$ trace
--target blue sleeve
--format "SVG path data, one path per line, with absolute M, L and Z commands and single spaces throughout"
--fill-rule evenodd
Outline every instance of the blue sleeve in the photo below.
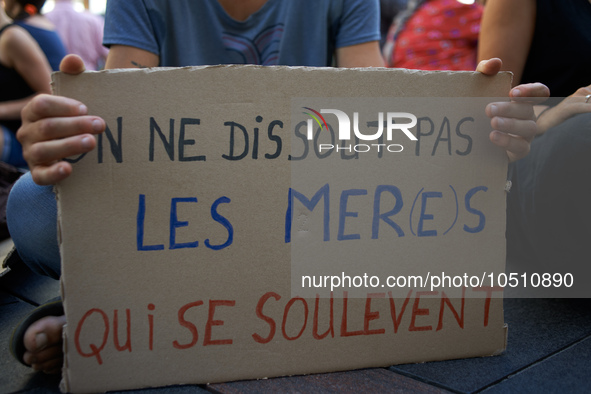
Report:
M 335 44 L 336 48 L 358 44 L 373 41 L 379 41 L 381 36 L 380 33 L 380 19 L 379 0 L 343 0 L 343 8 Z
M 103 42 L 105 46 L 116 45 L 126 45 L 149 51 L 159 56 L 160 47 L 157 41 L 153 25 L 144 0 L 109 0 L 106 6 L 104 35 Z

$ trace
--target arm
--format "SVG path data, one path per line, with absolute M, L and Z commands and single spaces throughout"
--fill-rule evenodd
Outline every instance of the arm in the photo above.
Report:
M 385 67 L 384 61 L 379 48 L 379 43 L 375 41 L 365 43 L 337 48 L 336 55 L 337 66 L 346 68 L 355 67 Z
M 587 96 L 591 94 L 591 85 L 577 89 L 575 93 L 561 101 L 557 106 L 550 108 L 542 113 L 537 120 L 538 134 L 543 134 L 549 129 L 557 125 L 578 114 L 591 112 L 591 97 L 587 102 Z
M 159 63 L 159 57 L 155 54 L 145 50 L 129 46 L 119 45 L 113 45 L 110 49 L 107 59 L 105 69 L 126 68 L 139 68 L 156 67 Z
M 488 0 L 484 8 L 479 39 L 478 60 L 490 59 L 494 57 L 502 59 L 503 65 L 503 70 L 514 72 L 514 86 L 520 83 L 523 71 L 534 34 L 535 24 L 536 5 L 535 0 Z
M 25 31 L 18 27 L 10 27 L 2 36 L 2 40 L 0 46 L 0 50 L 4 64 L 8 67 L 14 68 L 34 91 L 38 93 L 51 93 L 50 82 L 51 69 L 45 56 L 34 39 Z M 21 99 L 2 102 L 0 105 L 0 119 L 19 119 L 22 110 L 27 103 L 31 100 L 33 96 Z
M 338 27 L 334 26 L 332 28 L 336 29 L 335 43 L 336 49 L 335 54 L 337 66 L 346 68 L 359 67 L 384 67 L 385 65 L 379 45 L 380 33 L 379 29 L 380 23 L 380 5 L 378 0 L 345 0 L 340 10 Z

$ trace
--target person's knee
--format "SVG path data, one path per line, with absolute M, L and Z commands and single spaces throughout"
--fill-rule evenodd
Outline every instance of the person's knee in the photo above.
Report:
M 588 156 L 591 149 L 591 113 L 575 116 L 548 131 L 532 143 L 532 148 L 529 156 L 513 164 L 511 168 L 513 172 L 513 186 L 508 198 L 508 206 L 511 211 L 507 218 L 508 234 L 508 243 L 523 249 L 524 239 L 531 242 L 532 250 L 537 252 L 536 259 L 556 262 L 560 256 L 561 260 L 581 261 L 580 256 L 591 234 L 588 225 L 591 213 L 587 198 L 591 191 L 591 183 L 582 175 L 591 172 L 591 161 Z
M 38 186 L 33 181 L 31 176 L 29 172 L 20 178 L 14 185 L 10 193 L 7 204 L 7 221 L 10 234 L 18 252 L 25 263 L 35 272 L 54 277 L 59 277 L 59 249 L 57 239 L 57 206 L 52 186 Z
M 31 187 L 30 183 L 33 182 L 30 173 L 26 173 L 18 179 L 13 186 L 10 192 L 9 198 L 7 204 L 7 216 L 15 216 L 11 214 L 18 212 L 22 208 L 24 208 L 22 202 L 27 199 L 28 191 Z
M 515 170 L 518 177 L 531 178 L 533 174 L 536 182 L 543 182 L 549 184 L 553 187 L 565 182 L 572 183 L 569 178 L 576 177 L 581 180 L 579 174 L 591 169 L 591 160 L 589 160 L 589 151 L 591 151 L 591 113 L 585 113 L 573 117 L 550 129 L 543 135 L 532 141 L 530 154 L 515 164 Z
M 40 212 L 32 212 L 40 207 L 52 202 L 54 198 L 50 187 L 44 187 L 36 185 L 33 181 L 30 173 L 26 173 L 14 184 L 10 192 L 7 204 L 7 221 L 12 234 L 17 234 L 26 222 L 31 216 L 36 217 Z M 28 228 L 27 231 L 35 231 L 35 228 Z M 43 199 L 40 202 L 39 198 Z

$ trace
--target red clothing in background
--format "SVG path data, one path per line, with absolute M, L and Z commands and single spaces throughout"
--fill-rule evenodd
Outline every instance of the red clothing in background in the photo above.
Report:
M 429 0 L 420 6 L 408 20 L 396 38 L 392 57 L 387 60 L 391 67 L 430 70 L 474 70 L 476 66 L 477 48 L 477 42 L 480 29 L 480 23 L 483 7 L 478 4 L 467 5 L 460 3 L 456 0 Z M 391 34 L 389 40 L 393 39 Z

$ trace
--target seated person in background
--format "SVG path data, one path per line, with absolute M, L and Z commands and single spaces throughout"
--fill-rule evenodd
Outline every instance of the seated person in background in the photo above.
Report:
M 485 59 L 492 54 L 503 55 L 503 69 L 514 72 L 514 85 L 536 81 L 541 81 L 549 87 L 553 97 L 567 97 L 578 89 L 590 83 L 591 47 L 591 2 L 587 0 L 573 0 L 568 2 L 557 0 L 522 0 L 518 2 L 509 0 L 488 0 L 484 11 L 480 34 L 479 59 Z
M 525 266 L 529 265 L 540 269 L 552 267 L 553 271 L 587 265 L 589 261 L 588 243 L 591 238 L 591 206 L 587 198 L 591 193 L 591 182 L 587 174 L 591 173 L 591 53 L 591 2 L 587 0 L 488 0 L 484 12 L 480 39 L 479 56 L 482 60 L 492 56 L 503 58 L 503 69 L 514 72 L 514 84 L 539 81 L 549 86 L 552 96 L 537 122 L 539 136 L 532 142 L 530 155 L 510 166 L 509 178 L 513 184 L 508 200 L 507 232 L 508 262 L 517 262 Z
M 126 0 L 108 0 L 105 24 L 105 43 L 111 45 L 106 68 L 142 67 L 248 63 L 272 65 L 313 66 L 331 66 L 334 56 L 338 67 L 361 67 L 384 66 L 379 49 L 379 1 L 353 0 L 343 2 L 324 0 L 253 0 L 249 1 L 225 0 L 196 2 L 192 0 L 130 2 Z M 36 271 L 58 278 L 60 274 L 56 229 L 56 204 L 51 185 L 69 176 L 73 167 L 61 159 L 93 150 L 96 142 L 93 135 L 104 132 L 105 122 L 101 118 L 89 115 L 86 107 L 78 101 L 64 97 L 42 96 L 32 102 L 23 112 L 23 127 L 18 131 L 31 171 L 14 186 L 9 202 L 9 224 L 17 250 L 24 261 Z M 529 149 L 529 140 L 535 129 L 531 104 L 523 101 L 497 104 L 498 112 L 491 122 L 497 130 L 490 133 L 493 142 L 508 151 L 511 157 L 522 157 Z M 51 316 L 40 319 L 27 327 L 23 339 L 26 350 L 21 360 L 39 370 L 56 373 L 61 366 L 61 331 L 65 316 Z M 514 88 L 511 96 L 520 98 L 547 96 L 547 88 L 539 83 Z M 83 65 L 78 57 L 67 57 L 62 64 L 62 71 L 74 74 L 83 72 Z M 479 70 L 491 76 L 498 72 L 501 62 L 497 59 L 481 63 Z M 508 129 L 500 127 L 499 119 L 505 116 L 513 118 Z M 35 212 L 30 209 L 32 199 L 38 208 Z
M 397 16 L 391 26 L 384 49 L 384 56 L 389 67 L 429 70 L 474 70 L 476 66 L 476 54 L 481 15 L 483 7 L 479 4 L 466 5 L 454 0 L 409 0 L 407 9 Z
M 24 29 L 11 23 L 3 8 L 0 7 L 0 144 L 0 160 L 13 166 L 23 167 L 27 165 L 22 154 L 22 148 L 16 137 L 16 133 L 21 124 L 21 119 L 20 115 L 23 108 L 37 93 L 51 93 L 50 78 L 51 70 L 46 58 L 36 42 Z
M 65 48 L 52 23 L 46 18 L 39 13 L 46 0 L 4 0 L 4 7 L 7 13 L 14 21 L 14 23 L 20 26 L 29 32 L 38 43 L 45 54 L 53 71 L 58 71 L 60 62 L 67 53 Z

